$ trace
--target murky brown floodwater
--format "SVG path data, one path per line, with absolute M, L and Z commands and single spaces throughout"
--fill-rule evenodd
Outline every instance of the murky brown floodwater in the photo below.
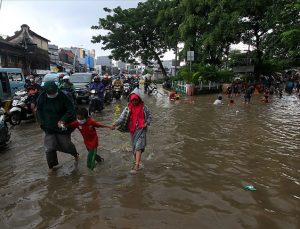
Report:
M 272 96 L 270 104 L 261 104 L 256 96 L 251 105 L 242 105 L 242 98 L 236 100 L 237 106 L 233 108 L 226 106 L 216 107 L 211 105 L 217 95 L 207 95 L 182 99 L 175 102 L 169 102 L 166 96 L 157 95 L 145 99 L 154 116 L 153 123 L 148 133 L 148 146 L 144 155 L 144 169 L 136 175 L 129 174 L 132 162 L 128 135 L 105 129 L 100 131 L 102 146 L 101 153 L 105 160 L 104 164 L 98 165 L 96 171 L 91 172 L 85 167 L 86 151 L 77 130 L 72 136 L 81 155 L 79 166 L 75 167 L 71 156 L 60 153 L 59 158 L 62 167 L 49 175 L 42 144 L 42 133 L 35 123 L 23 123 L 13 130 L 13 138 L 9 148 L 1 151 L 0 156 L 0 228 L 152 228 L 282 228 L 295 229 L 300 227 L 300 167 L 299 100 L 294 96 L 285 96 L 281 99 Z M 97 119 L 110 124 L 124 106 L 125 100 L 106 108 Z M 251 184 L 258 188 L 256 192 L 242 190 L 245 184 Z

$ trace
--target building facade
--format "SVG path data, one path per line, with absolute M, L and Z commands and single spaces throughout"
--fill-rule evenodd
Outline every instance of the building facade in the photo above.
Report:
M 49 40 L 39 35 L 32 31 L 28 25 L 24 24 L 21 26 L 21 30 L 15 32 L 13 36 L 5 38 L 5 41 L 1 41 L 1 48 L 0 52 L 1 60 L 1 67 L 22 67 L 24 74 L 30 74 L 35 71 L 39 69 L 48 70 L 50 66 L 50 58 L 48 54 L 48 44 Z

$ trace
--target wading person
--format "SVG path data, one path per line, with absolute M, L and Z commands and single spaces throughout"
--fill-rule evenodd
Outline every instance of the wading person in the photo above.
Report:
M 245 100 L 245 104 L 249 104 L 253 93 L 254 91 L 254 86 L 251 86 L 247 88 L 245 92 L 244 98 Z
M 70 154 L 74 157 L 77 162 L 79 155 L 74 145 L 71 141 L 71 134 L 72 130 L 65 127 L 65 124 L 75 120 L 75 115 L 74 106 L 70 99 L 63 92 L 59 91 L 57 86 L 54 81 L 45 82 L 44 88 L 44 92 L 39 96 L 37 104 L 37 117 L 40 124 L 41 129 L 45 132 L 44 143 L 46 150 L 46 157 L 49 169 L 53 169 L 58 163 L 57 155 L 57 151 L 59 151 Z
M 214 101 L 213 105 L 223 105 L 222 97 L 220 94 L 217 99 Z
M 88 111 L 86 108 L 82 108 L 77 111 L 77 120 L 69 124 L 67 124 L 67 127 L 75 128 L 79 128 L 78 129 L 82 135 L 84 140 L 84 143 L 89 153 L 88 152 L 87 163 L 87 167 L 92 170 L 94 169 L 95 165 L 95 161 L 100 162 L 105 160 L 98 155 L 97 154 L 98 142 L 98 138 L 97 133 L 95 128 L 108 128 L 113 129 L 113 127 L 104 125 L 101 123 L 97 122 L 88 116 Z
M 141 156 L 145 149 L 146 145 L 146 136 L 147 126 L 150 125 L 152 118 L 150 111 L 144 103 L 141 98 L 139 94 L 138 89 L 135 89 L 129 96 L 129 104 L 124 109 L 119 118 L 113 126 L 114 127 L 121 126 L 125 124 L 126 125 L 125 129 L 129 128 L 128 129 L 131 135 L 131 140 L 135 163 L 131 171 L 133 173 L 137 172 L 141 167 Z

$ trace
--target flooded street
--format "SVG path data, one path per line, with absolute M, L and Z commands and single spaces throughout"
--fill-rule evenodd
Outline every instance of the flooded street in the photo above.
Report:
M 236 107 L 227 107 L 228 98 L 224 99 L 225 106 L 212 106 L 217 95 L 206 95 L 195 97 L 186 97 L 174 102 L 169 101 L 167 96 L 160 94 L 156 96 L 144 96 L 145 102 L 153 113 L 153 121 L 148 132 L 148 144 L 143 157 L 144 169 L 135 175 L 129 173 L 133 163 L 129 135 L 106 129 L 97 129 L 100 139 L 100 155 L 104 157 L 105 162 L 97 166 L 94 172 L 86 169 L 86 159 L 87 153 L 78 129 L 72 134 L 72 138 L 81 156 L 77 167 L 72 156 L 58 152 L 59 161 L 62 167 L 49 174 L 43 147 L 43 133 L 36 123 L 23 123 L 12 130 L 12 141 L 7 149 L 2 149 L 0 153 L 0 228 L 171 228 L 284 228 L 295 229 L 300 227 L 300 139 L 299 107 L 300 101 L 296 96 L 285 96 L 280 100 L 275 94 L 268 105 L 261 103 L 256 95 L 250 105 L 243 105 L 243 97 L 235 98 Z M 124 99 L 107 107 L 96 119 L 106 124 L 113 124 L 127 102 Z M 252 184 L 258 190 L 254 192 L 244 190 L 243 185 Z

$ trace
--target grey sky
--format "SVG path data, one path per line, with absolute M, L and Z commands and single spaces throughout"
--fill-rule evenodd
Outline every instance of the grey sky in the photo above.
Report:
M 92 44 L 90 41 L 92 36 L 100 32 L 100 31 L 91 30 L 90 27 L 97 24 L 100 17 L 105 17 L 106 14 L 103 10 L 104 7 L 113 8 L 120 6 L 123 8 L 129 8 L 136 7 L 141 0 L 86 0 L 2 0 L 2 7 L 0 13 L 0 35 L 4 35 L 13 36 L 15 31 L 20 30 L 20 27 L 23 23 L 29 25 L 31 30 L 51 41 L 51 44 L 55 44 L 61 47 L 80 46 L 84 48 L 96 50 L 96 56 L 106 55 L 110 52 L 101 50 L 100 44 Z

